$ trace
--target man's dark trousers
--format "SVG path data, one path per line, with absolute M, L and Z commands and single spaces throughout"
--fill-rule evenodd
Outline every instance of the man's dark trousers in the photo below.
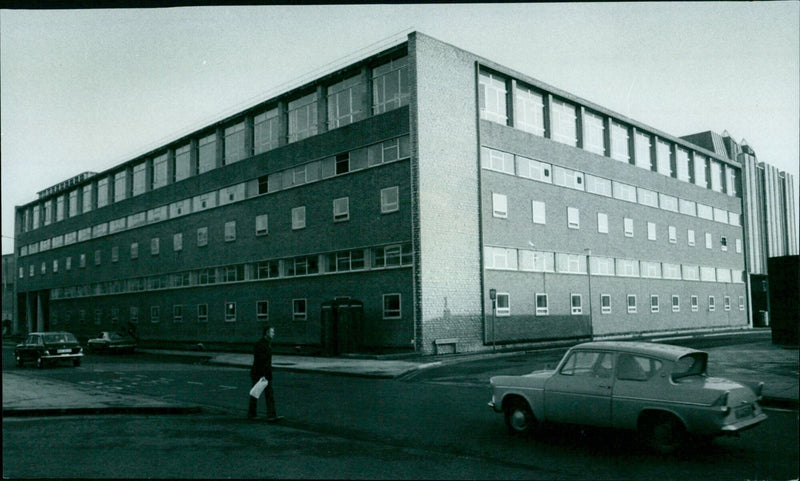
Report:
M 270 381 L 263 393 L 265 400 L 268 418 L 276 418 L 276 411 L 272 381 Z M 257 399 L 249 395 L 249 406 L 248 417 L 256 417 L 257 413 Z M 251 372 L 251 379 L 252 383 L 251 387 L 255 385 L 262 376 L 254 376 Z

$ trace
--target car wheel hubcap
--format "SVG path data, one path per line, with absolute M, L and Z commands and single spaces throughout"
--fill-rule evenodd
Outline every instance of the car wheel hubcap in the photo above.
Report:
M 528 418 L 525 412 L 519 409 L 515 409 L 512 413 L 511 418 L 511 423 L 512 427 L 516 430 L 523 430 L 527 427 L 528 423 Z

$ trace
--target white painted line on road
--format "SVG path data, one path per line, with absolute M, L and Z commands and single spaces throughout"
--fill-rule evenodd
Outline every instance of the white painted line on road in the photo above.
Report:
M 203 383 L 199 382 L 191 381 L 187 381 L 188 384 L 199 385 L 201 386 L 204 385 Z
M 235 386 L 230 386 L 220 385 L 219 388 L 227 390 L 234 390 L 239 388 Z

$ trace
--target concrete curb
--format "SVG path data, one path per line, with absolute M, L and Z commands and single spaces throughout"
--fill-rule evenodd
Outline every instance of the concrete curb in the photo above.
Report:
M 31 409 L 23 408 L 3 408 L 2 413 L 4 417 L 38 417 L 80 415 L 119 414 L 196 414 L 202 412 L 202 408 L 198 406 L 137 406 L 121 407 L 118 406 L 114 407 L 84 407 L 62 408 L 35 408 Z

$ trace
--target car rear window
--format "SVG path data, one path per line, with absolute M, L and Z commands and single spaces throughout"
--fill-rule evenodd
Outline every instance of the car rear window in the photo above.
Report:
M 698 375 L 702 375 L 706 373 L 707 353 L 692 353 L 681 357 L 675 364 L 672 375 L 673 379 L 678 379 L 684 377 Z
M 45 342 L 50 343 L 77 342 L 76 338 L 70 333 L 49 333 L 44 335 Z

